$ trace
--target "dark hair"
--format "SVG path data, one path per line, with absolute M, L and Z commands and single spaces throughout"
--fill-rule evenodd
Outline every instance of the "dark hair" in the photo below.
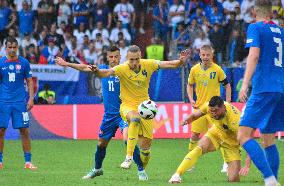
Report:
M 216 107 L 214 106 L 222 107 L 220 106 L 224 105 L 224 100 L 219 96 L 214 96 L 210 99 L 209 103 L 209 107 Z
M 113 45 L 114 46 L 111 46 L 107 48 L 107 52 L 111 52 L 120 51 L 120 50 L 117 46 Z
M 9 36 L 9 38 L 8 36 L 5 43 L 6 47 L 8 43 L 12 43 L 10 44 L 15 43 L 18 45 L 18 40 L 17 42 L 16 38 L 12 37 Z

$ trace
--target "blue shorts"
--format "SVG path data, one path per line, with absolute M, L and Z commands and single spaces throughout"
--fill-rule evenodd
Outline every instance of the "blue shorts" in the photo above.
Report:
M 99 137 L 104 139 L 109 140 L 113 137 L 114 137 L 116 132 L 119 127 L 121 131 L 122 132 L 124 128 L 128 127 L 128 123 L 123 120 L 120 115 L 104 115 L 101 126 L 100 125 Z
M 12 125 L 14 129 L 24 128 L 28 128 L 29 126 L 29 115 L 27 111 L 26 104 L 24 103 L 0 103 L 0 128 L 8 128 L 8 126 L 10 118 L 11 118 L 12 122 Z
M 282 93 L 274 93 L 270 92 L 272 93 L 265 93 L 255 94 L 251 95 L 248 101 L 241 117 L 240 124 L 240 126 L 244 126 L 252 128 L 259 128 L 261 133 L 274 133 L 278 131 L 284 131 L 284 94 Z

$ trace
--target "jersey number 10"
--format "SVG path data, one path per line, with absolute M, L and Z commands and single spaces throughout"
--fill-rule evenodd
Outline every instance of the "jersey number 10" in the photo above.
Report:
M 273 38 L 274 42 L 279 45 L 278 46 L 276 49 L 276 50 L 278 54 L 278 58 L 274 58 L 274 62 L 275 66 L 282 67 L 282 63 L 283 51 L 282 53 L 283 49 L 282 42 L 280 38 L 274 37 Z

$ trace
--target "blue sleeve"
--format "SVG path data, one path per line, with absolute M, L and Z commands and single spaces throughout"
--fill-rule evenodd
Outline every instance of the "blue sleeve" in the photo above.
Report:
M 258 47 L 259 49 L 260 45 L 260 33 L 259 33 L 260 31 L 257 24 L 250 24 L 247 31 L 247 38 L 245 47 L 247 48 L 254 47 Z
M 27 61 L 29 60 L 25 60 L 24 76 L 24 78 L 31 78 L 32 76 L 32 74 L 29 62 Z

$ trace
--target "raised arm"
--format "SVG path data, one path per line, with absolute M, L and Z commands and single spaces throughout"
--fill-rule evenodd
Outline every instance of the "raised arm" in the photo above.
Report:
M 181 125 L 187 125 L 191 123 L 201 117 L 205 115 L 206 114 L 204 114 L 199 110 L 195 111 L 197 112 L 192 113 L 183 121 Z
M 183 64 L 184 64 L 186 60 L 189 56 L 190 52 L 190 50 L 186 49 L 188 50 L 185 50 L 181 52 L 178 60 L 166 61 L 161 61 L 160 64 L 160 68 L 162 69 L 173 68 L 177 68 Z
M 89 67 L 89 65 L 83 64 L 78 64 L 66 62 L 66 61 L 59 57 L 58 56 L 55 60 L 57 65 L 63 66 L 64 67 L 68 67 L 81 71 L 88 72 L 92 72 L 92 71 Z
M 115 73 L 113 69 L 100 69 L 95 65 L 89 65 L 88 68 L 100 78 L 108 77 L 109 76 L 114 75 L 114 73 Z

